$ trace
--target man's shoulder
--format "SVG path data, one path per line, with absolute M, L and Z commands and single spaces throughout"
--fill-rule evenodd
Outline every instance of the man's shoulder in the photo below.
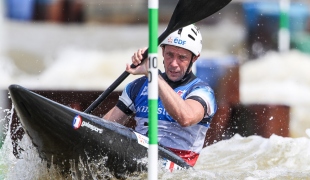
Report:
M 126 89 L 132 89 L 130 90 L 137 89 L 141 89 L 141 88 L 147 81 L 147 77 L 145 76 L 141 76 L 143 77 L 138 78 L 131 82 L 127 85 Z
M 191 91 L 199 89 L 206 89 L 204 90 L 210 92 L 214 93 L 214 92 L 210 85 L 206 82 L 197 77 L 197 78 L 192 81 L 191 86 Z
M 135 85 L 143 83 L 142 84 L 146 81 L 147 81 L 147 77 L 146 76 L 142 76 L 142 77 L 136 79 L 129 83 L 129 85 Z

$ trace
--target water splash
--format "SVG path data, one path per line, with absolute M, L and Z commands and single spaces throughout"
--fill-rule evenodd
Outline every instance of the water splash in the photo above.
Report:
M 115 175 L 106 167 L 104 165 L 108 157 L 104 157 L 86 162 L 83 162 L 81 158 L 78 162 L 70 161 L 71 168 L 70 168 L 69 172 L 63 172 L 63 170 L 56 167 L 52 163 L 48 163 L 41 159 L 36 147 L 32 143 L 31 138 L 25 133 L 19 142 L 18 141 L 18 146 L 24 150 L 20 151 L 19 158 L 16 158 L 13 153 L 13 148 L 11 136 L 10 131 L 11 133 L 10 124 L 12 123 L 14 110 L 14 105 L 11 110 L 6 110 L 7 114 L 5 117 L 9 123 L 6 123 L 5 130 L 6 136 L 3 145 L 0 150 L 0 179 L 10 180 L 21 179 L 27 180 L 40 179 L 54 179 L 61 180 L 90 179 L 115 179 Z M 137 179 L 141 179 L 141 175 L 144 176 L 143 173 L 135 173 L 131 174 L 122 176 L 126 178 Z M 138 160 L 140 164 L 144 164 L 148 161 L 142 160 Z
M 295 138 L 284 137 L 273 135 L 269 138 L 264 138 L 257 136 L 242 137 L 237 134 L 230 139 L 221 141 L 214 144 L 203 149 L 197 162 L 193 169 L 170 172 L 159 167 L 159 179 L 167 180 L 178 179 L 197 179 L 220 180 L 228 179 L 265 180 L 308 179 L 310 176 L 310 139 L 305 137 Z M 26 134 L 19 144 L 24 150 L 21 154 L 22 159 L 17 159 L 12 153 L 12 143 L 10 137 L 6 136 L 4 143 L 0 151 L 0 179 L 12 180 L 19 179 L 31 180 L 34 179 L 45 179 L 74 180 L 79 178 L 84 179 L 89 179 L 88 173 L 90 170 L 92 179 L 116 179 L 115 176 L 102 165 L 105 160 L 104 158 L 94 161 L 85 163 L 80 160 L 79 163 L 71 162 L 71 172 L 65 177 L 58 168 L 52 166 L 48 168 L 47 163 L 41 159 L 35 147 L 33 146 L 29 137 Z M 126 177 L 126 179 L 134 180 L 139 179 L 147 179 L 147 173 L 142 173 L 132 174 Z M 13 110 L 9 110 L 8 117 L 12 119 Z M 9 131 L 9 126 L 6 130 Z
M 268 139 L 257 136 L 243 137 L 236 135 L 233 138 L 219 142 L 203 149 L 197 163 L 193 169 L 180 171 L 175 171 L 172 173 L 159 168 L 159 179 L 209 179 L 214 180 L 223 179 L 255 179 L 259 180 L 268 179 L 278 180 L 287 179 L 307 179 L 310 175 L 310 167 L 308 166 L 310 162 L 310 139 L 306 138 L 286 138 L 274 135 Z M 1 159 L 6 153 L 10 156 L 5 156 L 4 163 L 1 163 L 2 171 L 2 179 L 61 179 L 76 179 L 77 172 L 72 170 L 70 176 L 63 177 L 59 170 L 54 167 L 47 168 L 46 162 L 42 161 L 39 157 L 36 150 L 32 145 L 29 138 L 25 136 L 22 141 L 25 152 L 23 152 L 23 159 L 17 159 L 12 155 L 10 146 L 8 148 L 7 137 L 4 148 L 5 150 L 1 149 Z M 81 174 L 85 173 L 87 168 L 91 169 L 93 179 L 116 179 L 113 175 L 107 171 L 105 167 L 101 165 L 103 160 L 84 164 L 79 161 L 78 168 Z M 126 179 L 147 179 L 147 172 L 140 174 L 133 174 Z M 71 169 L 76 169 L 73 161 Z M 5 168 L 2 167 L 5 163 Z

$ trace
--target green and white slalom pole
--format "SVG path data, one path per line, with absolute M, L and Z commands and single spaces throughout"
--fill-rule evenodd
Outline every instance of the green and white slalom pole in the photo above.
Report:
M 289 22 L 289 14 L 290 4 L 290 0 L 279 0 L 280 8 L 280 26 L 278 38 L 278 43 L 279 51 L 281 52 L 288 51 L 290 48 L 290 41 Z
M 157 112 L 158 108 L 158 66 L 157 68 L 158 60 L 158 8 L 159 4 L 158 0 L 148 0 L 149 22 L 148 20 L 149 28 L 149 45 L 148 56 L 149 60 L 148 81 L 148 99 L 149 129 L 148 133 L 149 137 L 148 162 L 148 180 L 158 180 L 158 116 Z

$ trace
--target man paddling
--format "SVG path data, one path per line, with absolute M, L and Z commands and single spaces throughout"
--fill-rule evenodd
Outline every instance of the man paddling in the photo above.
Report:
M 210 125 L 211 119 L 215 113 L 217 108 L 213 90 L 204 82 L 192 73 L 192 65 L 197 60 L 200 55 L 202 47 L 202 38 L 199 30 L 193 25 L 189 25 L 170 34 L 161 44 L 162 50 L 165 73 L 159 73 L 158 86 L 159 99 L 158 100 L 158 143 L 168 148 L 186 161 L 189 165 L 194 166 L 203 147 L 206 132 Z M 133 68 L 127 63 L 126 71 L 134 75 L 145 75 L 128 84 L 123 91 L 116 105 L 103 117 L 104 119 L 117 122 L 121 124 L 125 124 L 131 115 L 135 114 L 136 125 L 135 130 L 139 133 L 146 135 L 148 134 L 148 98 L 147 94 L 148 80 L 148 59 L 141 64 L 143 59 L 142 55 L 147 48 L 137 50 L 132 57 L 132 63 L 139 67 Z

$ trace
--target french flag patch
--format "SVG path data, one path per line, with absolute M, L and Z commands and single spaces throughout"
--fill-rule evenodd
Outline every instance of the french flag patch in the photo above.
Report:
M 73 121 L 72 125 L 74 129 L 76 129 L 80 128 L 80 127 L 82 123 L 82 119 L 80 115 L 76 115 Z

